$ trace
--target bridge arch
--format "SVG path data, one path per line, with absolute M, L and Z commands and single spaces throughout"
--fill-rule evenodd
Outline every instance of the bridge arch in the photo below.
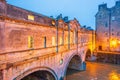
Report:
M 74 54 L 72 55 L 71 56 L 68 60 L 66 64 L 65 68 L 64 72 L 65 70 L 64 75 L 64 80 L 66 80 L 66 77 L 68 68 L 77 70 L 81 70 L 80 69 L 82 62 L 81 55 L 77 54 L 72 53 Z
M 90 56 L 91 58 L 92 53 L 90 49 L 87 49 L 85 57 L 85 60 L 89 60 Z
M 14 79 L 12 80 L 24 80 L 25 77 L 26 79 L 26 77 L 35 73 L 37 74 L 37 72 L 40 73 L 48 73 L 47 76 L 49 74 L 52 78 L 53 76 L 53 80 L 58 80 L 58 78 L 57 74 L 54 72 L 55 71 L 47 67 L 36 67 L 38 68 L 31 69 L 21 74 Z M 36 78 L 36 80 L 37 80 L 37 79 Z M 41 79 L 40 78 L 40 80 L 41 80 Z

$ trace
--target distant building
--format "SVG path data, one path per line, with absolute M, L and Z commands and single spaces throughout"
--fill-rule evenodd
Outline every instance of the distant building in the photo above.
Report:
M 116 1 L 115 7 L 114 5 L 112 8 L 107 8 L 107 4 L 103 4 L 99 5 L 98 10 L 98 11 L 95 17 L 96 17 L 96 46 L 97 50 L 110 51 L 120 51 L 120 1 Z

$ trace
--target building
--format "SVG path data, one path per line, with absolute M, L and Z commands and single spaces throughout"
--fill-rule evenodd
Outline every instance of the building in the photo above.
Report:
M 66 17 L 62 19 L 61 16 L 56 19 L 51 18 L 31 11 L 27 10 L 8 4 L 7 4 L 5 0 L 0 0 L 0 80 L 30 80 L 28 79 L 29 77 L 35 80 L 60 80 L 64 78 L 64 80 L 65 80 L 68 67 L 72 69 L 78 70 L 82 70 L 86 69 L 83 66 L 85 63 L 86 54 L 91 51 L 92 53 L 93 46 L 92 48 L 93 43 L 93 39 L 92 35 L 93 31 L 83 28 L 81 26 L 77 19 L 70 20 L 68 21 L 67 17 Z
M 103 4 L 99 5 L 98 10 L 98 11 L 95 17 L 96 17 L 96 49 L 102 51 L 100 50 L 105 51 L 120 51 L 120 1 L 116 1 L 116 2 L 115 6 L 114 6 L 110 8 L 107 7 L 107 4 Z

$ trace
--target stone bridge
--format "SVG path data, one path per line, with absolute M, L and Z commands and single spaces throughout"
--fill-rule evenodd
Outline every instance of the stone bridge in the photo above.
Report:
M 93 31 L 82 28 L 76 19 L 68 21 L 68 22 L 64 21 L 61 17 L 59 19 L 55 19 L 47 17 L 43 15 L 39 14 L 17 7 L 7 4 L 5 0 L 0 0 L 0 80 L 61 80 L 65 79 L 66 73 L 68 68 L 79 70 L 84 70 L 83 66 L 84 60 L 85 62 L 86 53 L 90 54 L 87 56 L 92 55 L 89 52 L 93 50 L 94 46 L 92 45 L 94 44 L 93 39 L 94 38 Z

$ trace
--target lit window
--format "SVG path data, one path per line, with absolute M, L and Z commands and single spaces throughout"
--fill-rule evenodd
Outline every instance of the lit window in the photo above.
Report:
M 52 37 L 52 46 L 55 46 L 56 44 L 56 42 L 55 37 Z
M 33 20 L 34 22 L 34 16 L 32 15 L 28 15 L 28 20 Z
M 64 44 L 63 43 L 62 37 L 60 37 L 60 45 Z
M 32 36 L 28 36 L 28 48 L 33 48 L 33 37 Z

